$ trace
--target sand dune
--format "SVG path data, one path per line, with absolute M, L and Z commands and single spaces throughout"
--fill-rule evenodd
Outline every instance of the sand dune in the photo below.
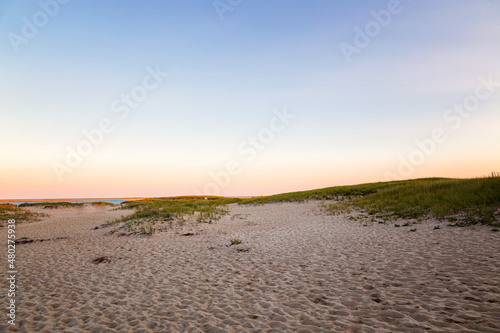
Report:
M 500 235 L 483 226 L 468 228 L 450 228 L 443 222 L 440 230 L 432 230 L 437 221 L 427 221 L 416 226 L 417 231 L 378 224 L 363 226 L 342 216 L 328 216 L 320 212 L 316 202 L 299 204 L 294 203 L 259 206 L 230 206 L 230 213 L 214 224 L 202 224 L 147 237 L 108 235 L 109 229 L 94 227 L 128 212 L 113 211 L 107 206 L 52 210 L 51 217 L 36 223 L 18 225 L 17 238 L 24 236 L 35 241 L 17 245 L 17 260 L 19 285 L 17 327 L 9 327 L 5 319 L 0 322 L 0 330 L 29 332 L 357 332 L 500 332 Z M 240 239 L 242 244 L 229 246 L 232 239 Z M 5 305 L 5 292 L 0 297 Z

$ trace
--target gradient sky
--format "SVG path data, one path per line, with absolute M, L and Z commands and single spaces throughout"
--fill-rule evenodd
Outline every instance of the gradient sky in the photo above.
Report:
M 487 0 L 469 1 L 408 1 L 244 0 L 232 7 L 226 0 L 132 1 L 26 1 L 4 0 L 0 4 L 0 199 L 160 196 L 200 193 L 228 195 L 261 195 L 339 185 L 423 177 L 474 177 L 500 170 L 500 2 Z M 66 161 L 68 150 L 86 146 L 83 131 L 91 131 L 107 118 L 113 129 L 71 168 Z M 169 74 L 144 96 L 140 94 L 144 78 L 156 69 Z M 124 118 L 122 97 L 135 91 L 142 99 Z M 295 117 L 282 124 L 274 117 L 285 110 Z M 347 58 L 341 46 L 359 47 Z M 459 113 L 453 107 L 466 104 L 472 111 Z M 377 23 L 372 13 L 381 13 L 381 23 Z M 481 83 L 485 80 L 493 83 L 488 87 Z M 367 30 L 371 36 L 358 37 Z M 258 138 L 254 147 L 250 137 Z

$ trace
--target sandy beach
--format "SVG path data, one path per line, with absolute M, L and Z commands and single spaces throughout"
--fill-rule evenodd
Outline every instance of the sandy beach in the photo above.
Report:
M 364 225 L 341 215 L 333 216 L 320 211 L 319 202 L 258 205 L 229 205 L 229 213 L 213 224 L 204 223 L 150 236 L 129 236 L 109 235 L 109 228 L 94 228 L 131 211 L 115 211 L 108 207 L 91 207 L 47 210 L 32 208 L 52 215 L 39 222 L 19 224 L 16 230 L 17 238 L 26 237 L 34 241 L 16 245 L 18 280 L 16 327 L 8 325 L 4 314 L 0 331 L 39 332 L 386 332 L 500 332 L 500 233 L 491 232 L 491 227 L 481 225 L 465 228 L 450 228 L 445 221 L 428 220 L 415 225 L 417 232 L 411 232 L 409 227 L 394 228 L 394 223 Z M 6 292 L 1 292 L 1 304 L 6 304 Z M 2 291 L 7 289 L 4 278 L 1 284 Z M 241 244 L 230 245 L 236 238 Z M 437 224 L 441 229 L 433 230 Z

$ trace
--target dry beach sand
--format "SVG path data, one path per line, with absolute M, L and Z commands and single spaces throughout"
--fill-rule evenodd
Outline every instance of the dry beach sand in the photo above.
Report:
M 409 232 L 409 228 L 395 228 L 393 224 L 364 226 L 343 216 L 332 216 L 321 213 L 317 202 L 246 206 L 230 205 L 229 213 L 216 222 L 148 236 L 130 236 L 106 235 L 110 228 L 93 228 L 128 212 L 114 211 L 107 206 L 49 210 L 50 217 L 38 222 L 17 225 L 17 236 L 39 241 L 16 245 L 18 277 L 16 327 L 9 327 L 3 313 L 0 331 L 41 332 L 369 332 L 500 332 L 500 233 L 491 232 L 491 227 L 451 228 L 444 222 L 426 221 L 416 225 L 417 232 Z M 1 304 L 7 304 L 6 291 L 0 294 Z M 240 239 L 242 244 L 229 246 L 232 239 Z M 2 278 L 1 289 L 6 290 L 6 281 Z M 441 224 L 441 230 L 432 230 L 436 224 Z

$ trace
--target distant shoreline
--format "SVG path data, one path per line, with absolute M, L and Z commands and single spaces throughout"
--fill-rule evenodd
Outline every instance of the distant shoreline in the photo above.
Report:
M 0 204 L 8 203 L 27 202 L 65 202 L 76 201 L 78 202 L 83 201 L 87 201 L 91 202 L 96 201 L 125 201 L 134 200 L 153 199 L 158 197 L 117 197 L 113 198 L 76 198 L 54 199 L 0 199 Z M 254 198 L 254 196 L 237 196 L 237 198 L 250 198 Z
M 134 198 L 82 198 L 50 199 L 0 199 L 0 203 L 22 202 L 58 202 L 79 201 L 100 201 L 121 200 L 135 200 L 148 199 L 145 197 L 136 197 Z

